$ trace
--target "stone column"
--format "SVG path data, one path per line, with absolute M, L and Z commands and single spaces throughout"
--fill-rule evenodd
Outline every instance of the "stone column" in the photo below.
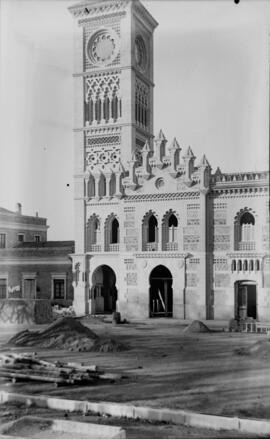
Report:
M 105 174 L 106 188 L 106 198 L 110 198 L 110 188 L 111 174 Z
M 88 198 L 89 198 L 89 177 L 87 178 L 85 178 L 85 197 Z
M 100 175 L 96 175 L 94 176 L 95 182 L 95 198 L 98 199 L 99 199 L 99 187 Z

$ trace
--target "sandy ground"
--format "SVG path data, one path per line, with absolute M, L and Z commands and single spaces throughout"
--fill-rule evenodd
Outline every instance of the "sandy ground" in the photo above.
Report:
M 104 383 L 93 386 L 75 386 L 55 388 L 52 384 L 31 382 L 20 382 L 13 384 L 1 380 L 0 387 L 5 390 L 24 393 L 52 395 L 80 400 L 125 402 L 137 405 L 185 409 L 203 413 L 260 418 L 270 418 L 270 377 L 269 358 L 259 358 L 255 356 L 242 356 L 234 354 L 234 349 L 249 345 L 266 336 L 264 335 L 219 332 L 224 325 L 214 322 L 205 322 L 218 332 L 198 334 L 182 333 L 186 324 L 170 319 L 160 319 L 115 326 L 92 318 L 86 319 L 82 321 L 99 335 L 114 337 L 119 341 L 129 345 L 130 350 L 114 353 L 74 352 L 34 349 L 41 357 L 47 360 L 61 359 L 65 361 L 75 361 L 98 365 L 108 371 L 122 372 L 127 378 L 116 384 Z M 0 335 L 1 351 L 8 351 L 3 344 L 12 334 L 12 329 L 7 327 Z M 172 431 L 164 436 L 148 436 L 152 438 L 180 437 Z M 12 348 L 16 352 L 28 352 L 32 349 Z M 181 437 L 203 437 L 186 435 Z

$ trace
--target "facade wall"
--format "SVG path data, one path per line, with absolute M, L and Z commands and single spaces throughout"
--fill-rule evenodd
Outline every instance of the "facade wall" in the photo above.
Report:
M 64 304 L 65 302 L 71 305 L 73 300 L 72 277 L 71 263 L 50 263 L 43 262 L 41 258 L 37 258 L 35 263 L 22 263 L 17 260 L 13 265 L 1 265 L 0 270 L 0 278 L 7 278 L 8 291 L 7 298 L 9 297 L 26 298 L 23 285 L 24 279 L 35 279 L 35 299 L 45 299 L 49 300 L 53 303 L 59 302 Z M 58 301 L 54 298 L 53 291 L 53 278 L 65 279 L 66 284 L 65 291 L 65 300 Z
M 224 174 L 218 169 L 214 174 L 205 154 L 198 163 L 190 147 L 184 152 L 175 138 L 170 144 L 162 131 L 154 138 L 153 129 L 153 33 L 157 24 L 140 2 L 101 2 L 93 8 L 90 3 L 87 10 L 80 4 L 70 8 L 75 24 L 74 131 L 75 217 L 76 249 L 72 256 L 74 277 L 74 306 L 78 314 L 95 313 L 105 296 L 113 292 L 105 284 L 97 280 L 96 270 L 103 266 L 109 266 L 115 274 L 118 297 L 116 307 L 125 318 L 140 318 L 163 314 L 177 318 L 194 319 L 230 319 L 238 313 L 243 286 L 243 296 L 256 287 L 256 318 L 269 320 L 269 271 L 266 262 L 269 258 L 269 219 L 267 203 L 269 176 L 268 172 Z M 113 117 L 107 117 L 105 112 L 113 109 L 106 104 L 108 98 L 112 103 L 115 94 L 121 102 L 121 110 Z M 249 217 L 253 218 L 252 240 L 239 239 L 242 219 L 246 212 L 248 219 L 245 223 L 245 235 L 250 234 Z M 111 56 L 104 55 L 100 41 L 105 38 L 111 46 Z M 154 273 L 166 273 L 167 278 L 154 279 Z M 149 235 L 150 217 L 154 228 Z M 118 232 L 112 230 L 118 221 Z M 168 225 L 172 216 L 174 225 Z M 164 270 L 156 268 L 164 265 Z
M 15 212 L 9 211 L 0 207 L 0 234 L 5 234 L 5 248 L 10 248 L 16 246 L 20 241 L 18 235 L 23 235 L 23 241 L 34 242 L 36 241 L 36 236 L 39 236 L 40 241 L 43 242 L 47 240 L 47 221 L 45 218 L 41 218 L 37 216 L 29 216 L 21 214 L 21 205 L 17 205 L 19 206 L 19 210 Z

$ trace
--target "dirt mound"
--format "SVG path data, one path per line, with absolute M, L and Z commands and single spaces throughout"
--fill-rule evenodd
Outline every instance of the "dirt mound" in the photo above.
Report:
M 106 339 L 99 339 L 95 341 L 93 346 L 91 350 L 93 351 L 102 352 L 117 352 L 122 351 L 127 349 L 127 346 L 114 340 L 115 339 L 108 338 Z
M 251 355 L 255 355 L 259 357 L 270 357 L 270 339 L 263 339 L 265 340 L 260 340 L 247 347 L 243 347 L 235 349 L 234 353 L 238 355 L 247 355 L 245 356 Z
M 45 348 L 52 348 L 78 350 L 82 347 L 88 350 L 93 346 L 98 337 L 94 332 L 71 317 L 63 317 L 54 322 L 45 329 L 40 331 L 32 331 L 26 330 L 20 332 L 10 339 L 8 343 L 19 346 L 37 346 Z
M 113 352 L 125 350 L 126 346 L 112 339 L 104 338 L 100 338 L 90 329 L 82 324 L 77 320 L 71 317 L 64 317 L 58 319 L 45 329 L 40 331 L 28 331 L 30 330 L 21 331 L 9 340 L 9 344 L 20 346 L 37 346 L 43 348 L 50 348 L 63 349 L 73 351 L 79 351 Z
M 198 320 L 194 320 L 191 324 L 184 329 L 183 332 L 188 333 L 208 333 L 212 331 L 202 322 Z

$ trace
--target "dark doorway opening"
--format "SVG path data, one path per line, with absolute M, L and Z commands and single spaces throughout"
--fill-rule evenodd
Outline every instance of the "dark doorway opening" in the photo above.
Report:
M 257 285 L 253 282 L 246 282 L 242 281 L 236 283 L 235 299 L 235 310 L 236 318 L 240 318 L 244 319 L 246 318 L 250 318 L 257 319 L 257 304 L 256 306 L 257 298 Z
M 96 306 L 96 313 L 111 313 L 116 311 L 117 294 L 116 283 L 116 277 L 114 271 L 110 267 L 106 265 L 102 265 L 95 270 L 92 277 L 93 287 L 92 285 L 91 291 L 90 298 L 95 300 Z
M 172 280 L 172 276 L 170 271 L 163 265 L 159 265 L 153 269 L 150 275 L 150 288 L 149 292 L 150 306 L 150 317 L 173 317 L 173 299 Z

